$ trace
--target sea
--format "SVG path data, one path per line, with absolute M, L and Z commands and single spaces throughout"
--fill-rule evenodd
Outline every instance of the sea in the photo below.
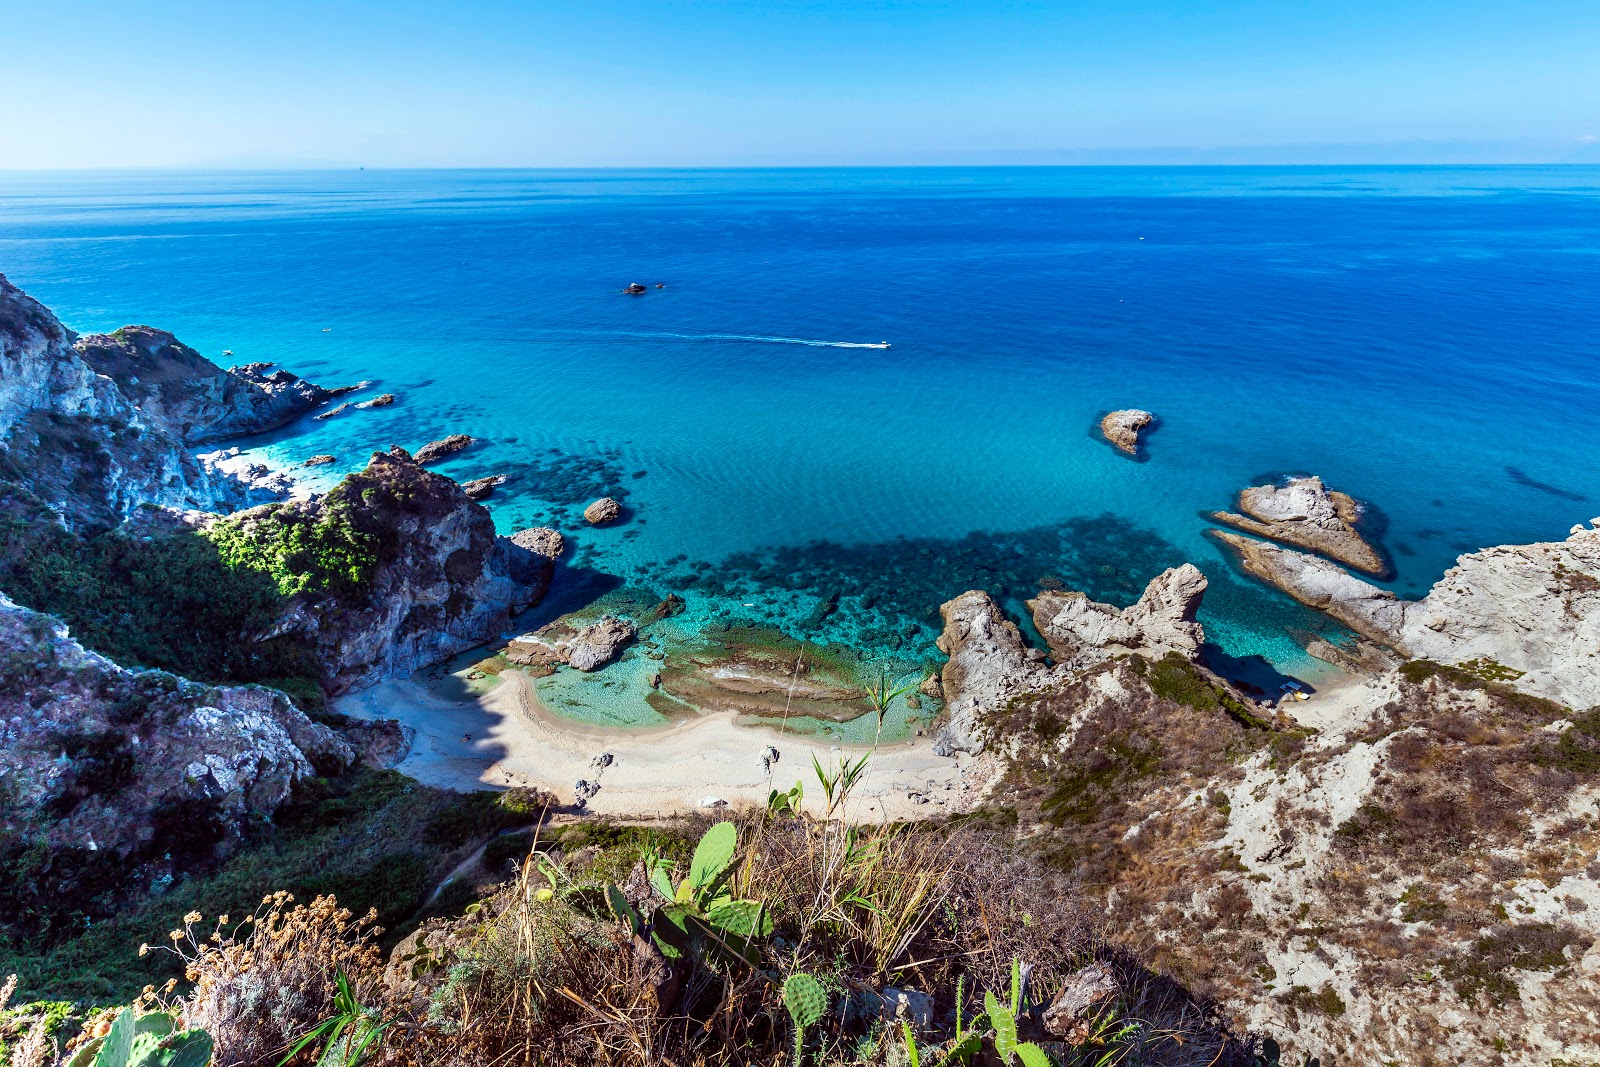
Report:
M 898 679 L 937 663 L 938 604 L 968 589 L 987 589 L 1027 628 L 1023 601 L 1041 587 L 1070 588 L 1124 606 L 1161 570 L 1189 560 L 1211 579 L 1201 614 L 1213 663 L 1241 679 L 1324 678 L 1303 645 L 1340 629 L 1244 575 L 1206 531 L 1244 486 L 1309 472 L 1366 504 L 1365 526 L 1393 562 L 1395 592 L 1420 597 L 1462 553 L 1501 543 L 1556 539 L 1600 513 L 1600 167 L 993 168 L 0 173 L 0 270 L 82 333 L 139 322 L 167 329 L 221 365 L 269 360 L 329 387 L 369 380 L 395 404 L 297 424 L 242 446 L 285 466 L 325 452 L 338 462 L 310 473 L 328 485 L 378 450 L 466 432 L 484 443 L 438 466 L 453 477 L 509 476 L 487 504 L 501 532 L 555 524 L 573 547 L 534 623 L 620 594 L 684 596 L 686 633 L 753 623 L 856 654 Z M 634 671 L 541 682 L 552 708 L 589 722 L 646 726 L 660 719 L 640 698 L 646 661 Z M 1139 461 L 1115 453 L 1094 430 L 1105 411 L 1144 407 L 1160 418 Z M 591 530 L 580 511 L 602 494 L 624 504 L 623 522 Z

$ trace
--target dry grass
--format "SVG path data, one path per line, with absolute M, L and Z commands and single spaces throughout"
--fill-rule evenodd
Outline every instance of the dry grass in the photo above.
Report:
M 740 850 L 724 878 L 732 896 L 762 901 L 774 924 L 743 962 L 712 950 L 673 961 L 613 914 L 594 890 L 620 869 L 630 872 L 616 889 L 647 917 L 662 898 L 651 889 L 643 865 L 590 846 L 569 855 L 538 844 L 516 878 L 457 919 L 427 924 L 384 961 L 372 946 L 371 920 L 355 920 L 328 897 L 300 907 L 279 893 L 241 925 L 190 916 L 169 947 L 184 958 L 192 991 L 161 1005 L 216 1037 L 218 1067 L 276 1066 L 295 1040 L 335 1012 L 335 976 L 344 973 L 365 1010 L 390 1023 L 372 1063 L 398 1066 L 611 1065 L 678 1067 L 791 1064 L 795 1037 L 780 991 L 793 973 L 813 974 L 829 994 L 828 1018 L 807 1037 L 806 1063 L 905 1064 L 902 1030 L 884 1011 L 884 989 L 926 992 L 934 1009 L 923 1047 L 949 1036 L 959 989 L 970 1019 L 985 990 L 1007 994 L 1014 959 L 1026 967 L 1033 1039 L 1048 1040 L 1036 1017 L 1070 974 L 1096 960 L 1117 976 L 1120 995 L 1100 1008 L 1091 1030 L 1122 1035 L 1108 1045 L 1055 1046 L 1064 1064 L 1112 1062 L 1188 1065 L 1240 1063 L 1244 1052 L 1201 1003 L 1103 941 L 1074 884 L 1020 854 L 1012 842 L 971 828 L 890 827 L 853 830 L 836 823 L 752 815 L 740 821 Z M 294 1062 L 314 1063 L 314 1045 Z

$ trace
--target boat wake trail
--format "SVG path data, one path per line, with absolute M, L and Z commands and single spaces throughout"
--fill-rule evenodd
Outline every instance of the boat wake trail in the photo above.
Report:
M 758 335 L 722 334 L 684 334 L 663 332 L 644 334 L 628 334 L 632 336 L 656 339 L 728 343 L 748 343 L 789 344 L 818 347 L 866 349 L 888 349 L 891 345 L 888 341 L 872 343 L 824 340 Z

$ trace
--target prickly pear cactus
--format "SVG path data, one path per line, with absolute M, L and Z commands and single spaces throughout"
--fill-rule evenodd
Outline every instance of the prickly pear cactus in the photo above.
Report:
M 812 975 L 798 972 L 787 979 L 783 987 L 783 997 L 785 1005 L 795 1026 L 795 1051 L 794 1062 L 798 1066 L 802 1060 L 805 1030 L 821 1022 L 827 1011 L 827 996 L 821 985 Z
M 174 1032 L 175 1022 L 169 1014 L 157 1012 L 137 1017 L 132 1008 L 125 1008 L 117 1016 L 107 1034 L 83 1046 L 67 1063 L 67 1067 L 207 1067 L 213 1061 L 214 1040 L 203 1029 Z
M 687 880 L 689 886 L 696 893 L 711 885 L 730 865 L 737 847 L 737 832 L 732 822 L 724 821 L 713 826 L 703 835 L 692 858 Z
M 770 912 L 761 901 L 743 899 L 737 900 L 727 899 L 712 904 L 707 913 L 710 923 L 719 930 L 741 940 L 769 937 L 773 924 Z

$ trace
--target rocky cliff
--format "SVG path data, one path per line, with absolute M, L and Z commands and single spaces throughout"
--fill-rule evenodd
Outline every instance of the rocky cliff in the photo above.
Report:
M 1506 669 L 1506 680 L 1521 690 L 1583 709 L 1600 703 L 1600 529 L 1576 526 L 1565 541 L 1489 548 L 1462 556 L 1421 601 L 1405 601 L 1356 577 L 1330 561 L 1220 530 L 1214 535 L 1237 552 L 1245 570 L 1403 656 L 1457 664 L 1480 662 L 1489 670 Z
M 51 312 L 0 276 L 0 484 L 0 493 L 21 493 L 49 507 L 70 529 L 114 526 L 144 504 L 183 509 L 223 508 L 237 488 L 208 473 L 158 421 L 147 417 L 113 380 L 95 371 L 74 347 L 75 335 L 64 328 Z
M 272 573 L 290 600 L 273 635 L 296 634 L 313 642 L 328 691 L 340 693 L 414 670 L 479 644 L 506 628 L 512 615 L 539 601 L 548 585 L 554 560 L 496 535 L 489 512 L 468 498 L 456 482 L 425 469 L 399 447 L 374 454 L 365 470 L 350 476 L 326 497 L 258 508 L 211 521 L 205 531 L 231 563 Z
M 267 821 L 301 778 L 340 771 L 358 759 L 350 743 L 330 728 L 311 721 L 273 688 L 206 686 L 160 671 L 124 669 L 77 644 L 58 620 L 17 606 L 0 594 L 0 796 L 0 849 L 15 885 L 0 897 L 0 920 L 51 923 L 74 908 L 110 912 L 122 892 L 151 888 L 158 880 L 225 855 L 252 823 Z
M 323 404 L 334 394 L 285 370 L 273 370 L 270 363 L 255 363 L 223 370 L 166 331 L 140 325 L 123 327 L 111 333 L 81 336 L 73 347 L 90 369 L 114 381 L 119 389 L 149 420 L 183 444 L 194 445 L 276 429 Z

